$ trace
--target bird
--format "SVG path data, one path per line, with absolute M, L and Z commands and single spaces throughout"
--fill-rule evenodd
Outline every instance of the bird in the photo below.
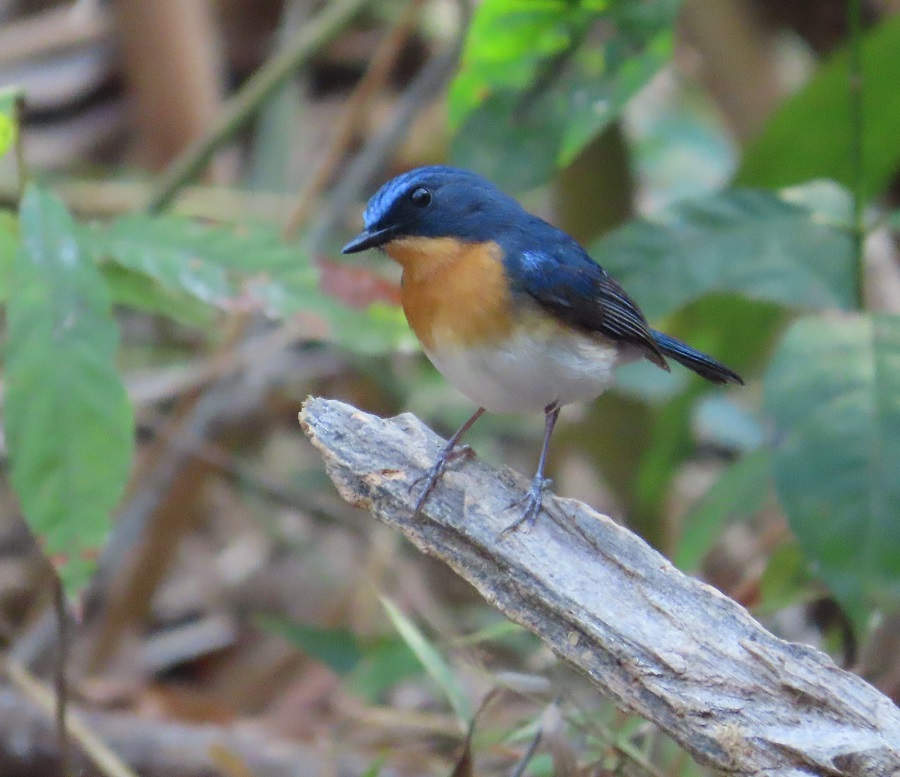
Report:
M 402 268 L 400 300 L 408 322 L 431 363 L 457 389 L 479 408 L 449 439 L 426 476 L 413 513 L 417 516 L 450 463 L 471 451 L 460 440 L 486 411 L 498 413 L 544 412 L 544 436 L 537 468 L 524 498 L 522 514 L 503 531 L 534 524 L 550 481 L 544 476 L 548 451 L 561 406 L 596 399 L 614 382 L 614 367 L 644 358 L 668 372 L 670 358 L 715 384 L 743 384 L 742 378 L 724 364 L 669 335 L 651 328 L 637 304 L 572 236 L 524 209 L 518 201 L 477 173 L 445 165 L 431 165 L 409 170 L 383 184 L 366 204 L 363 231 L 342 248 L 343 255 L 379 248 Z

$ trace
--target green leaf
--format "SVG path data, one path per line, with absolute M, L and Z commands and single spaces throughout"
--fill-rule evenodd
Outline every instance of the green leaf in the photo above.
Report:
M 468 698 L 449 665 L 411 620 L 407 618 L 392 601 L 381 595 L 382 604 L 398 632 L 417 657 L 429 675 L 443 692 L 451 705 L 463 730 L 467 728 L 473 716 L 473 711 Z
M 765 432 L 758 417 L 741 403 L 735 401 L 735 395 L 714 392 L 703 397 L 695 408 L 693 423 L 695 436 L 710 446 L 727 450 L 750 451 L 758 449 L 764 442 Z M 736 391 L 737 396 L 741 395 L 742 391 Z
M 696 200 L 685 201 L 652 218 L 638 218 L 595 243 L 590 253 L 633 295 L 649 318 L 661 317 L 710 292 L 738 292 L 753 299 L 811 308 L 853 308 L 855 280 L 851 234 L 807 206 L 796 189 L 780 196 L 764 191 L 733 190 Z
M 859 627 L 863 627 L 868 610 L 900 605 L 900 556 L 897 538 L 900 534 L 900 331 L 899 316 L 857 314 L 840 317 L 809 317 L 794 322 L 777 351 L 764 382 L 764 404 L 775 426 L 772 448 L 773 473 L 776 489 L 801 548 Z
M 133 215 L 119 219 L 107 227 L 96 227 L 82 232 L 82 245 L 99 261 L 117 263 L 131 272 L 145 275 L 166 292 L 177 297 L 186 295 L 225 311 L 261 312 L 274 318 L 301 317 L 308 325 L 309 339 L 334 341 L 357 352 L 380 353 L 412 349 L 414 342 L 399 307 L 375 304 L 368 310 L 354 309 L 325 294 L 319 287 L 319 272 L 298 247 L 284 245 L 275 231 L 257 227 L 234 228 L 210 225 L 172 216 Z
M 218 228 L 179 217 L 135 215 L 117 219 L 106 228 L 95 228 L 85 234 L 84 245 L 98 260 L 109 259 L 133 271 L 145 274 L 169 291 L 189 294 L 197 299 L 220 308 L 234 311 L 245 307 L 252 308 L 255 300 L 242 298 L 242 284 L 252 284 L 255 272 L 261 274 L 284 268 L 296 269 L 303 259 L 279 244 L 273 234 L 261 230 L 239 231 L 235 229 Z M 307 271 L 315 278 L 315 271 L 307 265 Z
M 684 520 L 684 527 L 673 562 L 682 570 L 695 571 L 720 535 L 726 523 L 749 518 L 761 509 L 770 491 L 771 463 L 768 450 L 760 449 L 738 459 L 723 473 Z
M 213 309 L 190 296 L 165 289 L 153 279 L 142 273 L 131 270 L 118 264 L 104 263 L 100 268 L 109 289 L 113 304 L 121 305 L 150 313 L 162 315 L 186 325 L 204 328 L 211 326 L 215 316 Z
M 115 361 L 119 333 L 111 315 L 108 291 L 99 270 L 79 248 L 74 222 L 58 199 L 34 187 L 28 187 L 20 212 L 22 245 L 14 261 L 7 315 L 5 429 L 9 450 L 12 481 L 27 520 L 48 555 L 55 561 L 70 594 L 86 582 L 98 549 L 103 545 L 110 527 L 110 512 L 120 499 L 129 474 L 133 447 L 133 415 Z
M 383 694 L 404 679 L 421 675 L 423 671 L 421 664 L 406 642 L 393 635 L 388 638 L 381 638 L 363 645 L 363 657 L 346 679 L 347 690 L 365 699 L 370 703 L 376 703 L 382 700 Z
M 631 525 L 642 537 L 655 546 L 661 547 L 666 539 L 660 519 L 661 509 L 671 481 L 678 467 L 696 448 L 690 432 L 690 410 L 699 394 L 707 388 L 698 381 L 690 384 L 687 390 L 659 408 L 652 414 L 649 428 L 650 436 L 649 443 L 640 455 L 637 467 L 636 496 L 635 509 L 631 517 Z
M 19 130 L 18 123 L 18 105 L 25 95 L 22 87 L 7 87 L 0 90 L 0 157 L 4 156 L 16 142 Z
M 262 624 L 269 630 L 279 633 L 299 649 L 326 665 L 339 675 L 346 675 L 354 669 L 363 657 L 363 652 L 355 635 L 347 629 L 317 627 L 306 624 L 290 622 L 274 618 L 265 618 Z
M 776 188 L 799 183 L 815 178 L 830 178 L 848 187 L 853 185 L 849 99 L 848 49 L 844 47 L 822 65 L 809 83 L 780 107 L 759 136 L 747 146 L 736 180 L 742 186 Z M 865 195 L 870 198 L 884 189 L 900 166 L 900 146 L 897 142 L 897 122 L 900 115 L 900 90 L 897 85 L 900 74 L 900 15 L 892 15 L 868 32 L 862 39 L 862 66 L 863 70 L 862 163 Z
M 10 280 L 15 257 L 19 249 L 18 220 L 14 214 L 8 211 L 0 211 L 0 303 L 4 303 L 8 300 Z
M 790 541 L 778 547 L 771 555 L 760 581 L 760 592 L 759 603 L 753 610 L 759 615 L 771 613 L 800 602 L 808 602 L 822 596 L 821 584 L 817 589 L 810 567 L 809 561 L 796 542 Z
M 451 123 L 459 128 L 452 145 L 451 158 L 456 165 L 472 168 L 514 191 L 545 183 L 558 166 L 565 166 L 618 115 L 631 97 L 671 58 L 673 26 L 678 0 L 641 4 L 620 0 L 590 2 L 485 0 L 478 7 L 469 30 L 459 72 L 450 88 L 449 105 Z M 592 33 L 600 29 L 605 33 L 600 43 Z

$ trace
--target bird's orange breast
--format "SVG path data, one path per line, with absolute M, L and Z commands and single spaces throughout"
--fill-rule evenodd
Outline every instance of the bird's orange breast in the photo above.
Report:
M 451 346 L 474 346 L 496 342 L 510 336 L 515 325 L 509 288 L 502 262 L 502 250 L 494 242 L 467 243 L 451 238 L 415 238 L 399 238 L 387 244 L 384 250 L 403 267 L 401 299 L 408 322 L 426 350 Z

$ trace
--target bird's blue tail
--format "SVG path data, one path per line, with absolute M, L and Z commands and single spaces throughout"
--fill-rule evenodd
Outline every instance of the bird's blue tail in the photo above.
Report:
M 692 348 L 684 342 L 656 330 L 650 330 L 660 350 L 664 355 L 673 359 L 711 382 L 720 384 L 729 383 L 743 385 L 743 380 L 739 375 L 713 358 Z

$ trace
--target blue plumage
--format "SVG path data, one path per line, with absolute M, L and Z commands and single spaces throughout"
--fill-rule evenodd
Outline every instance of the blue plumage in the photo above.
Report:
M 581 331 L 601 335 L 635 356 L 643 356 L 668 371 L 667 355 L 713 382 L 741 382 L 736 374 L 718 362 L 671 337 L 652 330 L 637 305 L 614 279 L 569 235 L 522 208 L 517 201 L 480 176 L 469 171 L 437 164 L 412 170 L 387 182 L 369 201 L 364 216 L 366 231 L 343 249 L 350 252 L 381 246 L 399 237 L 446 238 L 472 243 L 495 243 L 502 249 L 503 263 L 511 293 L 526 302 L 536 303 L 559 321 Z M 416 203 L 415 193 L 424 191 L 428 204 Z
M 370 199 L 364 214 L 365 228 L 370 232 L 401 227 L 402 234 L 426 237 L 454 236 L 473 242 L 484 242 L 495 238 L 497 230 L 516 223 L 524 216 L 534 218 L 523 209 L 517 201 L 480 176 L 469 171 L 442 165 L 419 168 L 400 175 L 388 182 Z M 410 201 L 409 194 L 417 188 L 425 188 L 432 194 L 434 207 L 423 210 Z
M 711 382 L 720 384 L 731 383 L 743 385 L 743 380 L 733 371 L 713 358 L 695 349 L 678 339 L 657 330 L 650 330 L 662 353 L 678 362 Z
M 507 529 L 536 520 L 548 482 L 544 475 L 549 444 L 562 404 L 596 398 L 611 384 L 615 366 L 643 357 L 668 370 L 668 356 L 714 383 L 743 383 L 738 375 L 719 362 L 672 337 L 651 329 L 639 308 L 618 283 L 567 234 L 524 210 L 517 202 L 475 173 L 446 166 L 429 166 L 410 171 L 385 184 L 370 200 L 365 212 L 365 230 L 344 247 L 345 254 L 380 247 L 403 266 L 402 299 L 407 316 L 434 365 L 480 407 L 449 441 L 429 472 L 415 508 L 417 514 L 444 471 L 463 435 L 487 409 L 504 412 L 543 408 L 545 415 L 544 444 L 521 517 Z

